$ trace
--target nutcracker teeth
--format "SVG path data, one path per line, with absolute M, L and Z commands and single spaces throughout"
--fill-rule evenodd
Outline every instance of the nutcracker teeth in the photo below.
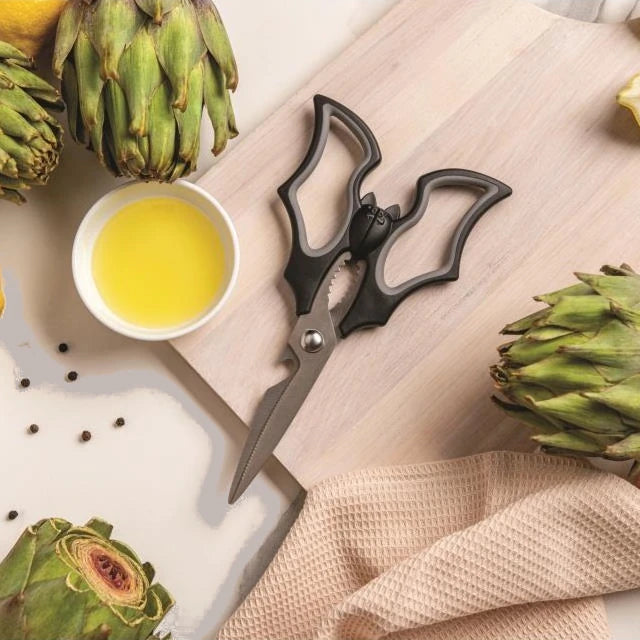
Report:
M 341 278 L 342 290 L 334 293 L 335 300 L 330 300 L 330 304 L 331 314 L 335 324 L 339 323 L 348 310 L 358 290 L 361 280 L 362 270 L 360 262 L 351 263 L 344 261 L 335 273 L 331 283 L 333 289 L 334 282 L 339 273 L 345 265 L 344 274 Z
M 334 271 L 329 283 L 328 292 L 328 297 L 330 297 L 333 291 L 335 281 L 342 270 L 342 268 L 346 263 L 346 258 L 338 263 L 337 267 Z

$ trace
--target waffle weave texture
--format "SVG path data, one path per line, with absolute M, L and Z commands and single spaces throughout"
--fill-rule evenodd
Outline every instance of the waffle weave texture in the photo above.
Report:
M 219 640 L 459 640 L 603 640 L 610 637 L 601 594 L 640 587 L 640 491 L 621 478 L 596 470 L 581 461 L 536 454 L 496 452 L 450 461 L 358 471 L 323 482 L 311 490 L 300 515 L 267 572 L 219 633 Z

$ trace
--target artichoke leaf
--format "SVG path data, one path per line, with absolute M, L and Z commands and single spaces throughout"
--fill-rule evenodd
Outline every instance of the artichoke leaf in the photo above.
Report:
M 625 323 L 630 325 L 636 328 L 636 329 L 640 329 L 640 310 L 625 308 L 615 304 L 616 303 L 611 304 L 612 313 L 618 318 Z
M 523 334 L 533 327 L 536 326 L 538 322 L 544 320 L 550 313 L 550 308 L 546 308 L 537 311 L 515 322 L 506 325 L 501 331 L 502 334 L 513 335 Z
M 82 29 L 78 35 L 74 51 L 74 64 L 77 76 L 80 111 L 84 126 L 90 133 L 92 128 L 97 122 L 100 99 L 105 83 L 98 73 L 100 61 L 98 56 L 86 33 Z
M 144 23 L 143 16 L 139 11 L 134 0 L 96 0 L 89 9 L 90 17 L 86 22 L 88 28 L 87 34 L 96 52 L 100 62 L 99 71 L 100 76 L 103 81 L 110 79 L 119 80 L 119 74 L 118 70 L 119 62 L 125 48 L 131 44 L 137 32 Z
M 30 185 L 26 182 L 19 178 L 14 178 L 6 176 L 0 174 L 0 187 L 10 189 L 16 190 L 23 189 L 31 189 Z M 3 313 L 0 307 L 0 315 Z
M 227 33 L 217 8 L 210 0 L 194 0 L 197 17 L 206 46 L 225 77 L 225 86 L 234 92 L 238 84 L 238 71 L 235 59 Z
M 492 402 L 498 406 L 509 416 L 533 428 L 536 434 L 552 434 L 558 432 L 558 427 L 552 422 L 546 419 L 540 414 L 534 412 L 521 405 L 504 402 L 502 399 L 496 396 L 491 397 Z
M 32 169 L 36 164 L 36 158 L 34 150 L 27 146 L 20 144 L 11 137 L 0 132 L 0 148 L 7 152 L 16 161 L 18 169 L 18 174 L 25 177 L 29 176 L 28 169 Z M 34 172 L 33 176 L 37 175 Z
M 537 412 L 550 419 L 557 419 L 581 429 L 596 433 L 625 435 L 629 430 L 623 423 L 619 414 L 605 405 L 577 393 L 568 393 L 550 399 L 539 401 L 530 400 Z
M 45 108 L 57 111 L 63 111 L 65 107 L 64 102 L 57 91 L 43 91 L 35 89 L 32 89 L 28 91 L 34 99 Z
M 599 454 L 600 448 L 598 444 L 575 433 L 565 431 L 561 431 L 554 434 L 547 435 L 547 434 L 534 435 L 532 439 L 544 447 L 550 447 L 565 453 Z
M 157 24 L 161 24 L 165 14 L 177 7 L 181 0 L 135 0 L 139 8 L 143 11 Z
M 606 387 L 599 391 L 585 391 L 581 394 L 587 398 L 602 404 L 618 412 L 635 420 L 640 421 L 640 375 L 634 375 L 612 386 Z
M 128 131 L 133 135 L 142 136 L 148 135 L 149 123 L 149 113 L 151 100 L 156 90 L 163 81 L 163 72 L 156 56 L 154 42 L 147 28 L 140 28 L 136 34 L 131 44 L 125 51 L 120 59 L 119 72 L 119 83 L 125 94 L 131 120 Z M 202 105 L 202 97 L 199 104 Z
M 228 117 L 225 95 L 226 91 L 224 76 L 220 69 L 214 61 L 207 57 L 204 61 L 204 92 L 205 104 L 214 129 L 214 145 L 212 151 L 217 157 L 225 148 L 229 138 Z
M 181 159 L 195 167 L 199 145 L 201 121 L 203 108 L 203 62 L 201 61 L 194 67 L 189 79 L 189 90 L 187 104 L 187 109 L 183 112 L 178 109 L 173 109 L 179 133 L 180 146 L 177 153 Z
M 582 360 L 564 355 L 555 354 L 543 360 L 511 371 L 509 377 L 520 382 L 543 386 L 548 389 L 556 391 L 587 390 L 606 385 L 606 380 L 592 364 Z
M 17 594 L 23 591 L 28 581 L 32 563 L 36 548 L 36 533 L 28 528 L 22 534 L 9 553 L 2 562 L 3 571 L 0 571 L 0 600 L 13 597 Z
M 151 100 L 150 117 L 149 144 L 149 172 L 150 176 L 163 181 L 167 181 L 173 168 L 176 139 L 176 123 L 173 110 L 171 106 L 171 93 L 166 81 L 159 86 Z
M 571 334 L 572 333 L 570 329 L 550 325 L 550 326 L 539 327 L 530 329 L 523 338 L 526 342 L 545 341 L 550 340 Z
M 575 295 L 562 297 L 551 309 L 549 314 L 542 320 L 536 322 L 537 326 L 553 325 L 571 329 L 575 331 L 597 331 L 607 319 L 613 317 L 609 299 L 595 295 L 583 296 Z
M 617 319 L 613 319 L 605 324 L 590 340 L 573 343 L 569 343 L 561 347 L 560 351 L 568 355 L 611 367 L 619 367 L 620 363 L 625 362 L 625 372 L 634 369 L 640 374 L 640 332 L 634 327 L 626 324 Z
M 86 4 L 81 0 L 69 0 L 66 4 L 61 13 L 58 22 L 53 57 L 52 68 L 55 75 L 60 79 L 63 74 L 64 64 L 70 54 L 79 32 L 82 19 Z
M 589 338 L 583 334 L 579 333 L 569 333 L 555 338 L 543 341 L 539 340 L 534 341 L 522 340 L 517 341 L 501 354 L 507 361 L 517 364 L 528 365 L 543 359 L 555 353 L 567 350 L 573 346 L 577 346 L 589 340 Z
M 105 113 L 104 99 L 101 94 L 96 114 L 96 120 L 90 131 L 90 146 L 92 150 L 96 152 L 100 162 L 104 164 L 104 153 L 103 136 Z
M 38 133 L 28 121 L 20 114 L 4 104 L 0 104 L 0 130 L 4 133 L 20 140 L 26 143 L 38 137 Z
M 190 2 L 180 4 L 167 14 L 161 25 L 150 24 L 149 28 L 153 36 L 157 55 L 161 65 L 170 81 L 172 91 L 171 102 L 173 107 L 184 111 L 187 106 L 188 87 L 189 77 L 192 70 L 205 55 L 206 49 L 198 24 L 196 14 L 193 6 Z
M 631 275 L 594 275 L 582 273 L 576 273 L 576 276 L 583 282 L 587 284 L 601 296 L 616 304 L 625 307 L 633 307 L 640 303 L 640 276 L 635 274 Z
M 0 61 L 0 74 L 6 77 L 14 84 L 24 89 L 39 91 L 45 95 L 49 95 L 52 102 L 59 98 L 57 90 L 44 80 L 34 73 L 20 66 L 8 61 Z
M 34 66 L 34 61 L 32 57 L 28 56 L 18 49 L 9 43 L 0 40 L 0 58 L 5 59 L 20 66 L 31 68 Z
M 606 450 L 606 454 L 610 456 L 626 459 L 631 458 L 636 459 L 640 459 L 640 433 L 634 433 L 614 444 L 609 445 Z
M 537 401 L 544 400 L 555 397 L 553 392 L 540 386 L 514 383 L 499 387 L 501 392 L 510 400 L 517 404 L 526 405 L 530 410 L 529 400 L 533 399 Z
M 71 60 L 67 60 L 64 64 L 64 71 L 61 84 L 62 94 L 67 106 L 68 118 L 71 136 L 77 142 L 85 143 L 85 132 L 84 125 L 80 111 L 77 77 L 74 64 Z
M 534 300 L 542 302 L 550 306 L 553 306 L 558 303 L 561 298 L 569 296 L 581 296 L 595 294 L 594 290 L 591 287 L 584 283 L 579 283 L 550 293 L 534 296 Z
M 16 86 L 12 89 L 8 89 L 0 88 L 0 104 L 11 109 L 25 117 L 31 121 L 51 120 L 46 110 L 27 93 L 21 88 Z
M 26 198 L 19 192 L 12 189 L 8 189 L 0 188 L 0 198 L 1 198 L 18 205 L 24 204 L 26 202 Z
M 126 175 L 132 174 L 136 175 L 145 165 L 144 159 L 140 153 L 136 137 L 129 132 L 128 110 L 124 93 L 118 84 L 113 79 L 106 82 L 105 107 L 109 117 L 111 136 L 114 143 L 115 162 L 120 173 Z
M 637 273 L 632 267 L 625 263 L 623 263 L 618 267 L 610 265 L 605 265 L 601 267 L 600 271 L 606 275 L 623 276 L 637 276 Z

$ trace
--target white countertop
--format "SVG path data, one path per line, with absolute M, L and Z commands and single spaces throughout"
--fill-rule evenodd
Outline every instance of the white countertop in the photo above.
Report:
M 296 509 L 281 520 L 300 488 L 275 461 L 233 509 L 225 505 L 228 486 L 246 429 L 168 345 L 137 343 L 110 332 L 91 317 L 77 297 L 70 274 L 70 251 L 76 227 L 90 204 L 118 183 L 98 165 L 96 158 L 68 140 L 61 165 L 47 188 L 31 190 L 28 204 L 19 208 L 0 200 L 0 261 L 7 285 L 8 311 L 0 326 L 0 380 L 3 425 L 0 431 L 0 466 L 4 489 L 0 497 L 0 556 L 4 555 L 24 526 L 50 514 L 81 522 L 97 514 L 115 523 L 115 533 L 156 565 L 158 577 L 180 602 L 173 620 L 180 640 L 209 639 L 271 556 Z M 244 0 L 218 0 L 217 4 L 228 27 L 238 59 L 241 82 L 234 102 L 241 133 L 247 134 L 397 0 Z M 615 640 L 637 638 L 632 616 L 639 600 L 636 594 L 618 594 L 607 601 Z M 210 129 L 205 125 L 199 175 L 212 165 Z M 558 1 L 564 12 L 602 3 Z M 85 427 L 94 433 L 91 442 L 81 443 L 77 438 Z M 81 374 L 75 383 L 65 382 L 65 373 L 73 368 Z M 22 390 L 17 382 L 23 374 L 32 380 L 31 388 Z M 55 346 L 62 341 L 70 343 L 70 352 L 58 355 Z M 41 426 L 38 435 L 27 435 L 26 428 L 34 421 Z M 21 515 L 9 523 L 3 515 L 15 507 Z M 121 415 L 128 423 L 119 430 L 111 425 Z M 616 0 L 606 0 L 609 16 Z M 617 7 L 629 5 L 634 1 L 617 0 Z

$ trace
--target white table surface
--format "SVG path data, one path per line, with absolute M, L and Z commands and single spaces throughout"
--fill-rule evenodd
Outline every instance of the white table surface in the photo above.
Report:
M 0 556 L 4 555 L 24 526 L 50 514 L 81 522 L 96 514 L 115 523 L 115 534 L 131 544 L 156 566 L 158 578 L 173 592 L 179 604 L 170 620 L 178 640 L 212 639 L 218 627 L 269 560 L 296 511 L 299 487 L 275 461 L 232 509 L 225 504 L 228 486 L 246 429 L 168 345 L 137 343 L 110 332 L 91 317 L 75 293 L 70 272 L 70 252 L 75 230 L 88 206 L 117 184 L 90 154 L 68 140 L 61 165 L 47 188 L 31 190 L 28 204 L 19 209 L 0 200 L 0 262 L 7 286 L 8 310 L 0 325 Z M 248 133 L 391 6 L 397 0 L 219 0 L 217 4 L 228 27 L 238 59 L 241 81 L 234 103 L 242 135 Z M 638 594 L 621 594 L 607 598 L 611 625 L 615 640 L 637 639 Z M 592 20 L 584 5 L 600 6 L 601 1 L 534 0 L 539 3 L 559 2 L 562 12 L 580 11 Z M 631 10 L 634 0 L 606 0 L 606 12 L 596 11 L 601 20 Z M 199 175 L 212 165 L 210 129 L 205 125 Z M 81 443 L 77 437 L 85 427 L 94 433 L 91 442 Z M 65 373 L 73 368 L 81 374 L 77 382 L 65 382 Z M 15 507 L 21 514 L 14 522 L 4 521 L 4 514 Z M 22 391 L 17 382 L 23 374 L 32 380 L 31 388 Z M 56 345 L 63 340 L 71 345 L 68 354 L 57 354 Z M 32 421 L 41 425 L 38 435 L 28 435 L 25 430 Z M 119 416 L 125 417 L 127 426 L 116 430 L 111 424 Z

